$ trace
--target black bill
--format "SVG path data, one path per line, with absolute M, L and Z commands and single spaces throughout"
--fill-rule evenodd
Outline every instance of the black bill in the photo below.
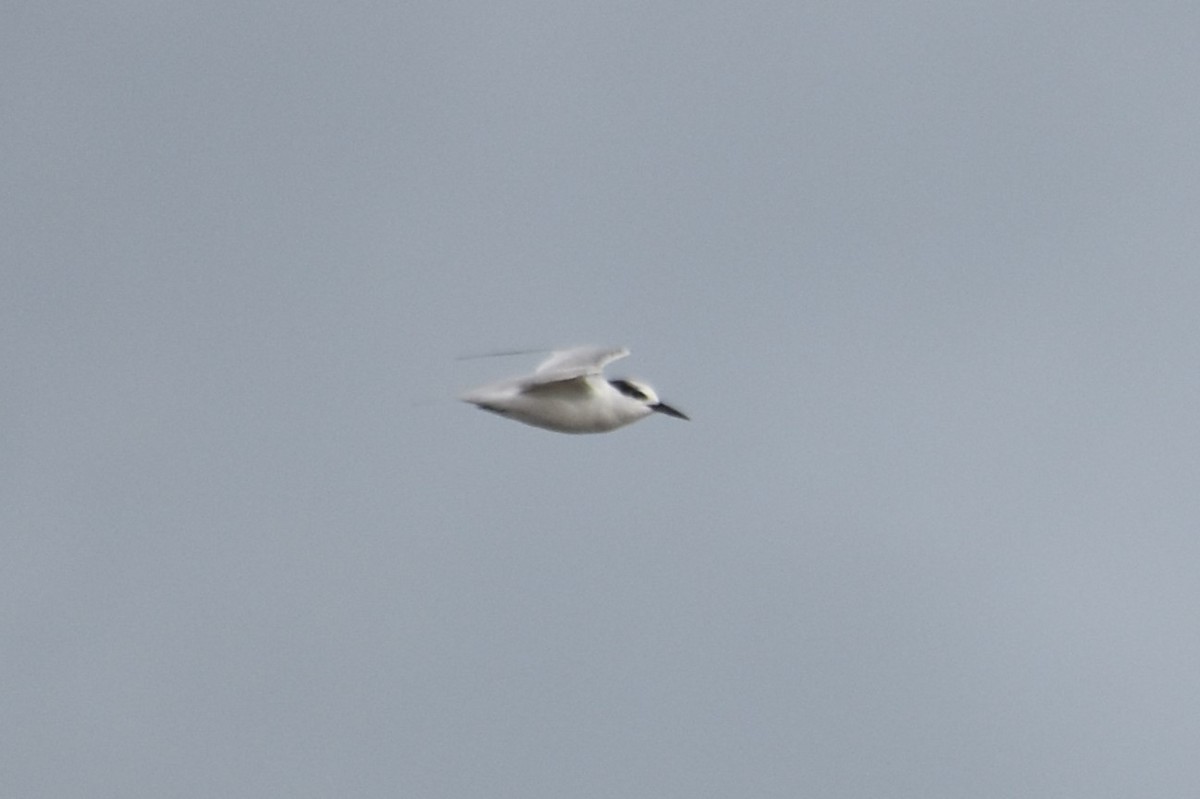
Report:
M 690 420 L 688 416 L 676 409 L 662 402 L 658 402 L 649 406 L 655 411 L 677 418 L 686 420 Z

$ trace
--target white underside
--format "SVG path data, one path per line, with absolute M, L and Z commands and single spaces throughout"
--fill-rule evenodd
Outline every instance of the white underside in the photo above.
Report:
M 610 431 L 629 424 L 652 413 L 652 409 L 621 394 L 599 376 L 586 375 L 564 380 L 509 380 L 482 386 L 463 395 L 462 399 L 481 408 L 533 426 L 565 433 L 598 433 Z

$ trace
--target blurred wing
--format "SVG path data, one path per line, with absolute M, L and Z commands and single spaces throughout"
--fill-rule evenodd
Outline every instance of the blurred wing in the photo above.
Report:
M 598 375 L 608 363 L 630 355 L 630 351 L 625 348 L 604 348 L 581 347 L 553 352 L 550 357 L 537 367 L 535 377 L 538 382 L 565 380 L 587 375 Z
M 522 385 L 521 390 L 522 395 L 548 399 L 570 401 L 581 401 L 590 398 L 593 394 L 593 389 L 585 374 L 580 376 L 562 379 L 556 378 L 545 379 L 538 377 L 533 378 Z

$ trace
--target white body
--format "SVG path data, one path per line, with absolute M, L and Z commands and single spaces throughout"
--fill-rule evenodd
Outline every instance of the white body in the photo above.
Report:
M 605 364 L 629 355 L 628 349 L 577 348 L 555 352 L 530 376 L 514 378 L 481 386 L 464 394 L 461 399 L 480 408 L 538 427 L 564 433 L 595 433 L 611 431 L 658 412 L 685 419 L 685 415 L 662 402 L 648 385 L 632 380 L 607 380 L 602 373 Z

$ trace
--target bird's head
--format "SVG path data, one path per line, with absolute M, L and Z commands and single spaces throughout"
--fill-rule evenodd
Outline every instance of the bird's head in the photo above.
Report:
M 610 385 L 620 393 L 634 401 L 643 405 L 652 411 L 658 412 L 681 419 L 688 420 L 688 416 L 660 400 L 653 388 L 643 382 L 629 378 L 609 380 Z

